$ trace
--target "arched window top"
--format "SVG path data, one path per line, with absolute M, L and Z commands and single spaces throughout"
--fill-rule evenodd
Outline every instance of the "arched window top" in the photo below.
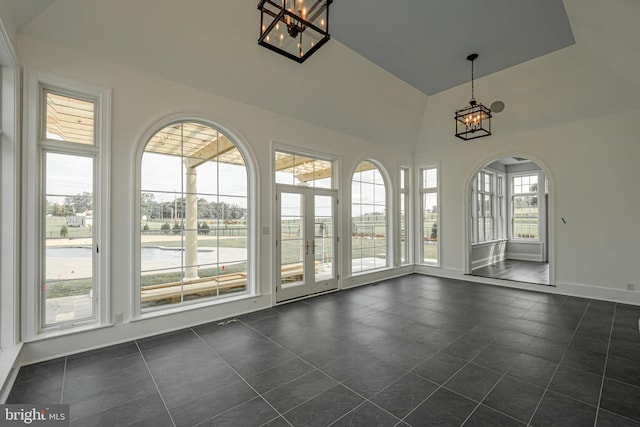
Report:
M 376 161 L 372 160 L 364 160 L 359 163 L 356 167 L 354 171 L 353 178 L 354 181 L 369 182 L 376 183 L 381 185 L 385 185 L 386 183 L 382 172 L 383 170 Z
M 148 139 L 141 158 L 140 205 L 141 234 L 140 239 L 140 306 L 143 311 L 161 306 L 188 303 L 205 298 L 222 297 L 230 293 L 249 292 L 248 283 L 249 261 L 248 241 L 251 237 L 248 220 L 249 198 L 248 171 L 245 158 L 234 141 L 223 131 L 212 125 L 195 120 L 179 120 L 166 125 Z
M 351 242 L 352 246 L 351 273 L 357 273 L 387 267 L 389 249 L 388 239 L 389 221 L 387 209 L 387 188 L 386 181 L 379 166 L 374 161 L 366 160 L 359 163 L 354 170 L 351 187 L 352 222 L 351 226 L 352 236 Z
M 224 133 L 213 126 L 193 121 L 180 121 L 166 126 L 151 137 L 145 148 L 145 152 L 150 152 L 167 155 L 181 156 L 187 159 L 193 159 L 191 163 L 214 160 L 223 163 L 241 165 L 245 164 L 244 158 L 232 140 Z

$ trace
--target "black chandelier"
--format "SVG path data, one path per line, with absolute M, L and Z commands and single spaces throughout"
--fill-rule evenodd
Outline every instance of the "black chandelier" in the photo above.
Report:
M 475 100 L 474 93 L 474 84 L 473 61 L 478 58 L 478 54 L 474 53 L 465 58 L 471 62 L 471 79 L 472 95 L 468 107 L 455 111 L 456 131 L 455 136 L 464 140 L 469 140 L 491 135 L 491 119 L 492 117 L 491 110 Z
M 308 0 L 308 6 L 301 0 L 260 0 L 258 8 L 261 12 L 260 35 L 258 44 L 298 62 L 302 63 L 330 39 L 328 28 L 329 7 L 333 0 Z

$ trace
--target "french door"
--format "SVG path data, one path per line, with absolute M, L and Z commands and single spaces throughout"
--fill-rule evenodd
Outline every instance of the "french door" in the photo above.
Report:
M 338 279 L 336 260 L 337 244 L 336 221 L 337 194 L 335 190 L 277 185 L 276 192 L 277 219 L 276 224 L 276 302 L 282 301 L 331 290 L 337 289 Z

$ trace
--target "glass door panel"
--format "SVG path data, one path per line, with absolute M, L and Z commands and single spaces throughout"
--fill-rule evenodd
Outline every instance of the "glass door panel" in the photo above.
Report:
M 316 282 L 335 278 L 334 257 L 334 247 L 333 243 L 335 234 L 334 229 L 333 213 L 334 207 L 334 199 L 332 196 L 320 195 L 315 195 L 315 200 L 314 207 L 315 211 L 314 222 L 314 240 L 313 245 L 315 262 L 314 266 Z
M 335 220 L 336 216 L 336 192 L 332 190 L 283 186 L 278 185 L 277 190 L 277 200 L 276 261 L 278 276 L 276 282 L 276 301 L 283 301 L 329 290 L 337 289 L 336 246 Z
M 281 192 L 279 197 L 280 203 L 280 270 L 281 284 L 282 288 L 304 285 L 305 281 L 304 266 L 304 258 L 309 249 L 307 241 L 305 240 L 304 219 L 304 198 L 303 194 Z

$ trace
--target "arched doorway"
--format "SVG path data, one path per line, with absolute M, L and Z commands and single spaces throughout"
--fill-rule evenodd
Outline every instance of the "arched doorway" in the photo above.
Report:
M 549 179 L 547 170 L 536 161 L 529 158 L 516 156 L 504 156 L 488 162 L 478 169 L 470 179 L 467 189 L 467 229 L 466 238 L 468 250 L 468 257 L 465 273 L 473 276 L 527 283 L 550 285 L 554 283 L 552 279 L 550 248 L 552 247 L 550 214 Z

